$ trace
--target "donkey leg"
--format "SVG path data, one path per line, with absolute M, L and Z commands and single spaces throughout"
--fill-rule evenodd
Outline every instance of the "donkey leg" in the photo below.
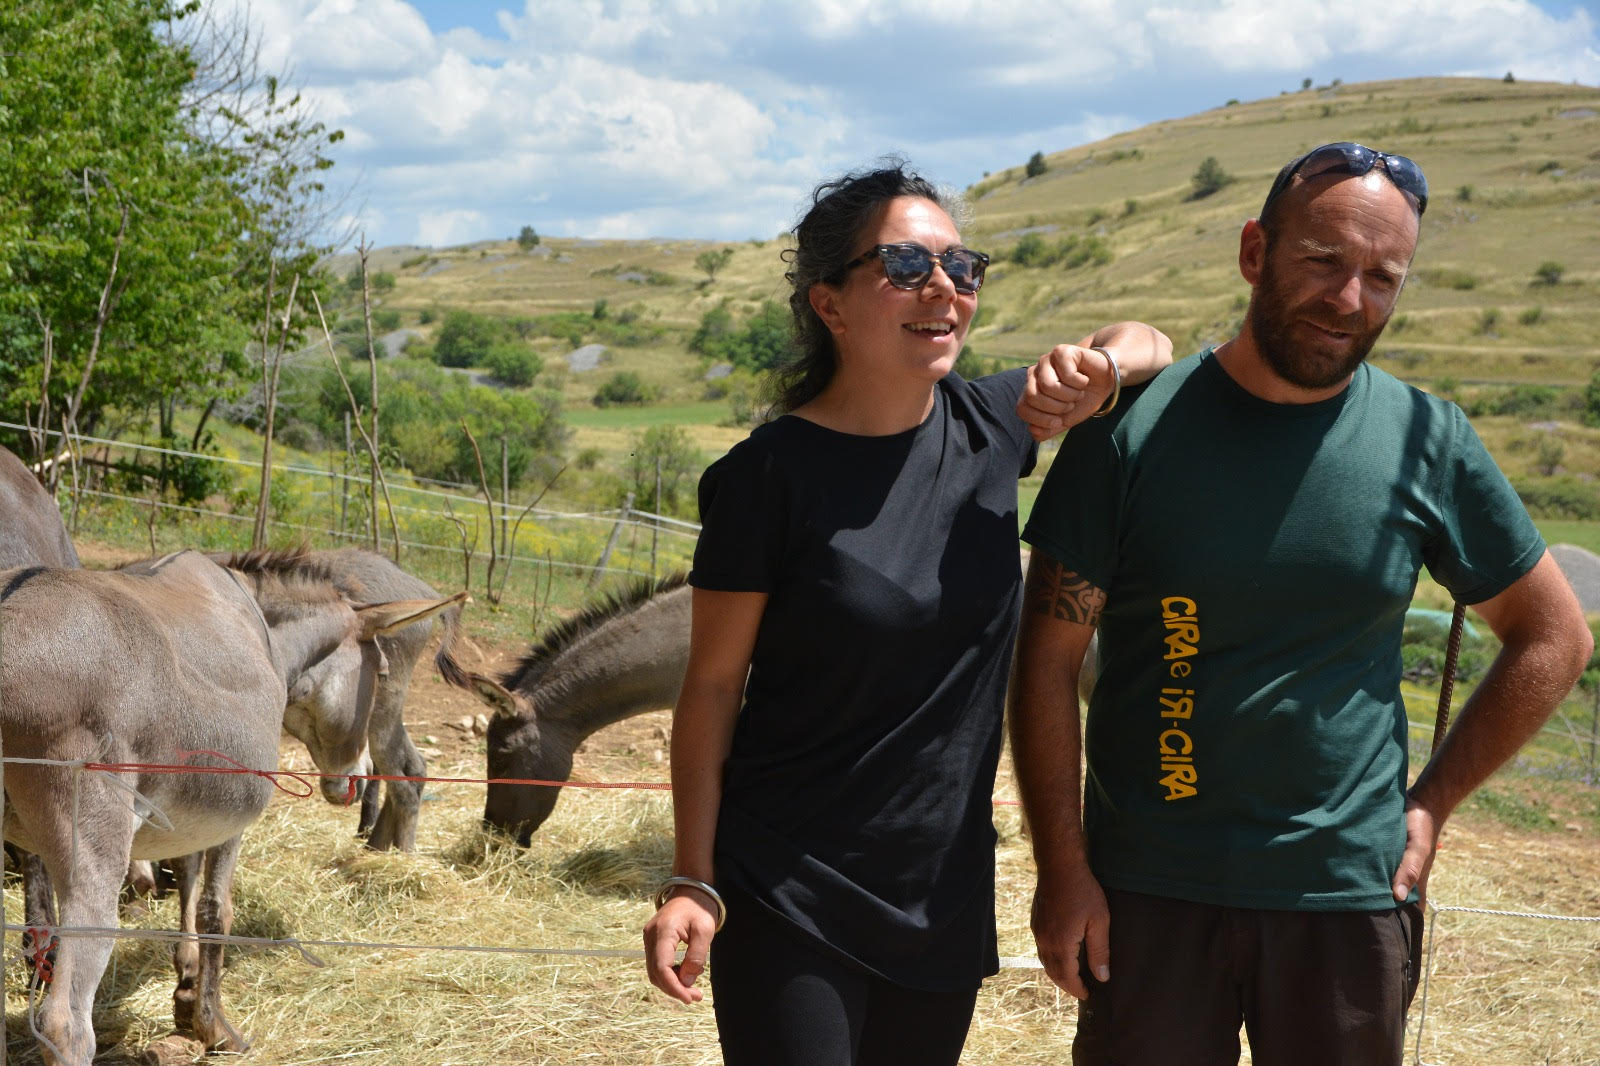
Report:
M 412 664 L 402 665 L 397 656 L 390 659 L 390 675 L 381 682 L 376 697 L 368 732 L 372 759 L 379 774 L 421 778 L 426 774 L 426 763 L 407 732 L 403 719 L 403 710 Z M 384 782 L 384 799 L 367 841 L 367 847 L 376 850 L 414 851 L 422 788 L 421 781 L 391 781 Z M 375 790 L 378 782 L 369 782 L 369 787 Z
M 222 1010 L 220 987 L 223 972 L 224 948 L 221 943 L 209 942 L 200 945 L 199 974 L 193 1032 L 212 1051 L 243 1052 L 249 1048 L 249 1041 L 228 1022 Z M 226 935 L 231 931 L 233 917 L 232 882 L 242 838 L 237 837 L 206 851 L 203 885 L 197 913 L 198 930 L 203 933 Z
M 48 871 L 42 859 L 36 854 L 18 849 L 20 853 L 24 888 L 24 911 L 26 923 L 31 926 L 46 925 L 53 926 L 58 925 L 53 886 Z
M 200 946 L 195 940 L 181 939 L 174 945 L 173 958 L 177 981 L 174 996 L 174 1027 L 183 1032 L 193 1032 L 195 1027 L 195 1011 L 200 965 Z M 197 932 L 198 883 L 205 853 L 197 852 L 170 860 L 177 883 L 180 911 L 180 931 L 187 933 Z
M 39 1013 L 39 1030 L 43 1037 L 43 1060 L 49 1066 L 88 1066 L 97 1050 L 92 1018 L 94 996 L 112 952 L 113 939 L 66 936 L 58 944 L 52 986 Z M 127 825 L 125 834 L 97 833 L 80 839 L 75 865 L 69 866 L 70 850 L 44 859 L 58 889 L 63 928 L 114 928 L 118 925 L 117 900 L 131 845 L 132 825 Z

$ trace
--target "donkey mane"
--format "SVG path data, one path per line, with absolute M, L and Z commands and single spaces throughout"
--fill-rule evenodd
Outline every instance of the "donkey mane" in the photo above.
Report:
M 629 586 L 620 591 L 611 593 L 585 607 L 577 614 L 558 623 L 546 632 L 542 639 L 524 655 L 518 664 L 503 674 L 499 680 L 503 687 L 514 691 L 535 685 L 556 659 L 586 636 L 598 630 L 614 619 L 633 612 L 655 597 L 684 586 L 688 579 L 686 574 L 676 573 L 655 581 L 645 578 L 637 579 Z
M 280 624 L 322 604 L 344 598 L 351 590 L 341 590 L 330 567 L 309 557 L 307 548 L 301 546 L 287 549 L 261 549 L 232 554 L 220 564 L 241 573 L 250 584 L 252 592 L 269 624 Z
M 310 557 L 310 549 L 304 544 L 283 549 L 257 549 L 230 554 L 221 564 L 225 567 L 254 575 L 271 575 L 283 578 L 298 578 L 310 582 L 334 582 L 334 575 L 331 567 Z

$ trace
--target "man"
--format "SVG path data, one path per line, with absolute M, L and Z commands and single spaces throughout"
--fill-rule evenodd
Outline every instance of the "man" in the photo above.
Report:
M 1582 671 L 1592 643 L 1578 604 L 1523 507 L 1458 408 L 1405 385 L 1363 361 L 1392 312 L 1416 246 L 1428 186 L 1412 161 L 1347 143 L 1320 147 L 1282 168 L 1260 213 L 1242 229 L 1238 264 L 1253 296 L 1238 336 L 1163 372 L 1121 416 L 1075 430 L 1064 442 L 1023 535 L 1033 545 L 1013 689 L 1013 749 L 1039 870 L 1032 926 L 1050 977 L 1081 1000 L 1074 1063 L 1236 1063 L 1242 1021 L 1256 1064 L 1397 1064 L 1420 959 L 1423 889 L 1442 825 L 1455 807 L 1537 730 Z M 1422 566 L 1492 627 L 1504 646 L 1442 746 L 1407 792 L 1407 724 L 1400 693 L 1403 616 Z M 1101 674 L 1086 717 L 1087 782 L 1080 816 L 1078 663 L 1098 626 Z

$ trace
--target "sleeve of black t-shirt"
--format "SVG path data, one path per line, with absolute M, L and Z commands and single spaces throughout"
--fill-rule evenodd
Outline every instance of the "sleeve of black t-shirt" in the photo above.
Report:
M 1037 456 L 1037 444 L 1033 441 L 1027 425 L 1016 413 L 1016 407 L 1026 386 L 1027 368 L 1023 367 L 979 378 L 965 384 L 971 388 L 975 403 L 987 412 L 993 424 L 998 427 L 1018 453 L 1018 478 L 1025 477 L 1033 470 Z
M 785 481 L 771 453 L 748 438 L 706 469 L 699 484 L 699 506 L 702 525 L 688 582 L 698 588 L 720 591 L 771 592 L 777 582 L 779 561 L 782 555 L 788 508 L 784 492 Z

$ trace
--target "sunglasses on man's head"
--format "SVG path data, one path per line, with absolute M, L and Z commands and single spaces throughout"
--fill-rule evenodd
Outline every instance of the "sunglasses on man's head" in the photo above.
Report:
M 1260 217 L 1265 217 L 1271 204 L 1288 186 L 1296 173 L 1307 179 L 1330 174 L 1365 175 L 1381 162 L 1392 183 L 1411 200 L 1419 216 L 1424 212 L 1428 201 L 1428 185 L 1420 167 L 1408 157 L 1379 152 L 1355 142 L 1338 142 L 1323 145 L 1310 151 L 1281 170 L 1264 202 Z
M 981 288 L 989 257 L 983 253 L 960 247 L 936 253 L 916 243 L 879 244 L 841 267 L 841 274 L 876 257 L 882 258 L 886 278 L 894 287 L 904 290 L 919 290 L 932 276 L 933 264 L 936 259 L 959 294 L 974 294 Z

